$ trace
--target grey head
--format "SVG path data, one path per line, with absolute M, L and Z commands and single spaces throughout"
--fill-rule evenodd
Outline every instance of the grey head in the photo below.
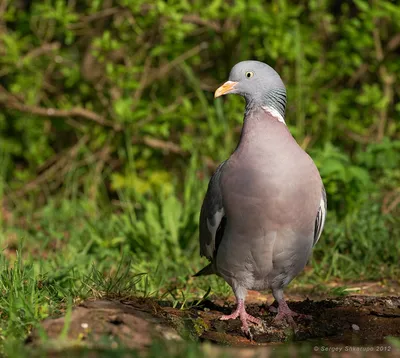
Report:
M 278 73 L 270 66 L 262 62 L 250 60 L 237 63 L 231 70 L 228 81 L 216 90 L 215 97 L 227 94 L 237 94 L 243 96 L 246 101 L 246 109 L 250 110 L 255 107 L 265 106 L 275 110 L 284 118 L 286 103 L 286 89 Z

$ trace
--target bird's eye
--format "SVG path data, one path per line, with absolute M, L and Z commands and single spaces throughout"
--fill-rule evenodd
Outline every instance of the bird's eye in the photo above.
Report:
M 245 73 L 245 76 L 248 78 L 250 78 L 254 76 L 254 73 L 250 71 L 249 71 Z

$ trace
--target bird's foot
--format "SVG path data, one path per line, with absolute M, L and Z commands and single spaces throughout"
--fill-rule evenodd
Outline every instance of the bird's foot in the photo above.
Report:
M 269 312 L 276 313 L 278 312 L 278 309 L 275 305 L 276 301 L 275 301 L 269 306 L 268 307 Z
M 220 320 L 225 320 L 236 319 L 239 315 L 239 311 L 238 307 L 229 315 L 224 315 L 220 317 Z
M 296 330 L 297 329 L 297 325 L 294 320 L 293 318 L 296 317 L 302 319 L 312 320 L 312 316 L 310 315 L 300 314 L 291 310 L 288 306 L 285 300 L 283 300 L 279 302 L 278 313 L 275 318 L 275 322 L 279 322 L 286 321 L 292 328 Z
M 224 315 L 220 317 L 220 320 L 226 320 L 235 319 L 239 316 L 242 323 L 242 325 L 241 329 L 248 338 L 252 340 L 253 338 L 249 328 L 249 322 L 254 323 L 260 325 L 262 324 L 262 320 L 251 315 L 246 312 L 244 302 L 243 300 L 239 300 L 237 306 L 237 308 L 229 315 Z

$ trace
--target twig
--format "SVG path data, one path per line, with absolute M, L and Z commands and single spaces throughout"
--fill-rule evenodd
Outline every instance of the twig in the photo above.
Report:
M 220 32 L 222 31 L 222 27 L 215 21 L 207 20 L 202 18 L 198 15 L 194 14 L 187 14 L 189 15 L 184 15 L 182 19 L 185 22 L 192 23 L 198 25 L 204 26 L 209 28 L 219 33 Z
M 23 196 L 29 191 L 36 188 L 42 184 L 61 174 L 61 175 L 69 171 L 67 164 L 70 159 L 75 157 L 79 152 L 80 148 L 86 144 L 89 139 L 89 135 L 85 135 L 74 145 L 70 148 L 61 156 L 56 154 L 57 160 L 41 174 L 31 181 L 27 183 L 21 188 L 14 192 L 9 195 L 17 198 Z
M 0 0 L 0 28 L 1 32 L 5 32 L 6 29 L 4 17 L 4 14 L 7 8 L 8 2 L 7 0 Z
M 363 136 L 361 135 L 348 130 L 345 131 L 346 136 L 356 142 L 364 144 L 367 144 L 371 142 L 371 139 L 367 136 Z
M 300 145 L 303 150 L 306 150 L 308 147 L 312 139 L 312 136 L 308 135 L 306 135 L 301 144 L 302 145 Z
M 72 109 L 66 110 L 51 108 L 46 108 L 24 104 L 17 101 L 16 97 L 10 94 L 4 87 L 0 85 L 0 102 L 7 108 L 13 109 L 24 113 L 28 113 L 46 117 L 59 117 L 63 118 L 74 117 L 79 117 L 87 119 L 97 123 L 103 126 L 111 127 L 116 131 L 121 131 L 122 129 L 121 125 L 112 122 L 99 115 L 96 113 L 86 109 L 77 107 Z
M 146 86 L 147 79 L 148 73 L 150 69 L 152 60 L 151 56 L 148 56 L 145 61 L 144 64 L 143 70 L 139 84 L 139 85 L 134 94 L 133 99 L 133 103 L 131 107 L 132 111 L 132 112 L 136 109 L 138 101 L 140 100 L 142 93 Z
M 206 156 L 207 157 L 202 157 L 202 158 L 204 161 L 209 170 L 213 171 L 218 167 L 218 163 L 216 162 L 212 159 L 211 158 Z
M 100 18 L 107 17 L 115 14 L 121 11 L 122 9 L 118 7 L 111 7 L 113 8 L 108 8 L 101 10 L 98 12 L 97 13 L 85 16 L 82 20 L 86 22 L 88 22 L 99 19 Z
M 58 41 L 53 43 L 46 43 L 30 51 L 24 56 L 23 56 L 19 62 L 19 65 L 23 63 L 24 61 L 40 56 L 45 53 L 54 51 L 59 49 L 61 45 Z
M 356 72 L 354 72 L 350 79 L 349 78 L 348 85 L 351 87 L 353 87 L 363 76 L 368 70 L 368 64 L 364 63 L 360 65 Z
M 149 137 L 150 136 L 146 136 L 142 137 L 135 137 L 132 139 L 132 143 L 137 144 L 145 144 L 145 145 L 154 149 L 160 149 L 167 153 L 171 153 L 178 154 L 184 156 L 188 156 L 190 153 L 184 150 L 178 145 L 170 141 L 166 141 L 155 138 Z
M 3 198 L 1 199 L 0 200 L 0 219 L 1 219 L 6 223 L 10 222 L 13 220 L 14 216 L 12 212 L 8 210 L 8 208 L 6 204 L 6 200 Z
M 390 51 L 394 51 L 400 44 L 400 33 L 399 33 L 395 35 L 389 40 L 389 41 L 387 45 L 387 50 Z
M 95 200 L 98 192 L 98 188 L 101 177 L 101 173 L 103 172 L 104 167 L 106 163 L 109 159 L 111 154 L 111 148 L 107 143 L 101 150 L 99 153 L 98 157 L 99 159 L 96 164 L 94 172 L 93 180 L 90 187 L 89 192 L 89 197 L 93 200 Z
M 159 79 L 165 76 L 171 69 L 190 58 L 194 56 L 200 52 L 208 47 L 208 45 L 205 41 L 182 54 L 170 62 L 162 66 L 157 70 L 153 72 L 154 74 L 149 76 L 145 82 L 144 88 L 145 87 L 146 87 L 154 82 Z
M 387 103 L 382 108 L 380 111 L 377 135 L 377 140 L 381 141 L 384 137 L 387 120 L 388 105 L 392 102 L 393 98 L 393 84 L 395 79 L 394 75 L 389 73 L 385 65 L 383 64 L 384 56 L 380 37 L 378 21 L 376 19 L 375 24 L 375 28 L 373 31 L 373 35 L 375 47 L 376 57 L 380 65 L 379 72 L 381 80 L 383 86 L 384 98 L 387 99 Z
M 111 16 L 117 13 L 125 10 L 125 9 L 117 7 L 112 7 L 114 8 L 107 8 L 90 15 L 85 16 L 81 18 L 79 22 L 68 25 L 68 28 L 72 30 L 84 27 L 86 27 L 88 23 L 102 18 Z
M 183 149 L 177 144 L 170 141 L 166 141 L 155 138 L 148 136 L 142 137 L 132 137 L 132 144 L 143 144 L 151 148 L 155 149 L 159 149 L 166 153 L 172 153 L 186 157 L 190 156 L 190 152 Z M 218 165 L 214 160 L 209 157 L 203 156 L 202 158 L 206 164 L 207 167 L 211 170 L 215 170 Z
M 373 34 L 375 49 L 377 59 L 379 62 L 383 60 L 384 56 L 381 43 L 379 29 L 379 25 L 377 21 L 375 21 L 375 27 L 373 31 Z
M 386 194 L 383 200 L 382 206 L 382 210 L 381 208 L 383 214 L 388 214 L 392 211 L 399 207 L 400 203 L 400 193 L 397 189 L 393 191 Z M 389 200 L 393 199 L 391 202 Z
M 144 68 L 138 87 L 134 94 L 133 103 L 131 107 L 132 111 L 134 111 L 141 97 L 144 90 L 153 83 L 163 77 L 176 66 L 183 62 L 189 58 L 192 57 L 200 52 L 209 46 L 204 42 L 187 51 L 170 62 L 160 67 L 161 68 L 151 70 L 151 56 L 147 57 L 145 61 Z M 150 71 L 154 75 L 149 75 Z
M 97 163 L 95 170 L 95 177 L 90 192 L 91 198 L 95 193 L 100 175 L 106 163 L 110 157 L 111 149 L 109 145 L 106 145 L 96 152 L 88 155 L 83 159 L 78 161 L 72 159 L 75 159 L 79 153 L 79 150 L 89 141 L 89 135 L 85 135 L 77 143 L 62 154 L 56 154 L 54 158 L 50 158 L 46 169 L 34 179 L 26 184 L 21 188 L 14 192 L 10 193 L 10 197 L 14 199 L 18 199 L 26 194 L 30 191 L 39 187 L 46 183 L 50 190 L 58 188 L 63 181 L 63 177 L 75 169 L 95 163 Z

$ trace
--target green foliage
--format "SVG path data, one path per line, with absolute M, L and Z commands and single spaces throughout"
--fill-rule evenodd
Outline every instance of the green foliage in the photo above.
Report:
M 45 295 L 40 294 L 32 265 L 23 266 L 20 258 L 17 259 L 13 267 L 9 267 L 3 256 L 1 262 L 1 291 L 2 293 L 0 301 L 2 326 L 1 331 L 2 335 L 18 336 L 19 334 L 23 333 L 26 327 L 38 320 L 46 317 L 48 313 L 48 302 L 46 302 Z
M 325 231 L 316 248 L 311 270 L 305 274 L 304 280 L 318 280 L 366 278 L 374 279 L 398 275 L 400 158 L 400 69 L 399 54 L 400 6 L 390 0 L 345 2 L 312 0 L 263 2 L 258 0 L 214 1 L 77 1 L 51 0 L 47 1 L 6 1 L 0 24 L 0 239 L 3 252 L 1 260 L 0 337 L 2 349 L 15 350 L 13 342 L 22 338 L 44 317 L 64 312 L 67 304 L 91 295 L 134 294 L 165 296 L 184 307 L 208 293 L 222 295 L 230 294 L 230 288 L 218 278 L 208 277 L 194 281 L 190 276 L 206 263 L 198 257 L 197 229 L 199 211 L 209 176 L 217 163 L 227 158 L 234 149 L 240 134 L 244 103 L 240 97 L 214 101 L 213 92 L 227 77 L 232 66 L 240 60 L 257 59 L 268 63 L 281 74 L 288 91 L 287 124 L 298 142 L 309 151 L 320 171 L 327 190 L 329 212 Z M 24 249 L 15 258 L 15 252 L 22 240 Z
M 349 279 L 360 277 L 364 279 L 377 279 L 381 277 L 390 277 L 395 274 L 397 255 L 400 249 L 400 243 L 398 239 L 400 232 L 398 222 L 394 217 L 382 214 L 375 198 L 371 200 L 364 200 L 359 206 L 357 210 L 348 215 L 340 222 L 333 214 L 328 217 L 324 233 L 323 241 L 317 245 L 314 251 L 313 265 L 315 269 L 315 274 L 326 280 L 338 277 Z
M 328 142 L 322 150 L 315 151 L 314 159 L 320 171 L 321 177 L 324 178 L 325 189 L 329 195 L 329 206 L 330 210 L 334 210 L 341 216 L 358 207 L 360 202 L 365 197 L 364 193 L 372 188 L 371 179 L 368 172 L 365 168 L 353 164 L 346 153 L 340 152 L 339 148 L 333 146 Z
M 366 173 L 372 159 L 354 160 L 363 152 L 375 153 L 378 149 L 390 162 L 386 168 L 393 169 L 399 154 L 399 145 L 379 147 L 398 138 L 400 113 L 397 105 L 400 66 L 397 60 L 394 34 L 399 30 L 399 8 L 388 1 L 370 2 L 362 0 L 339 5 L 331 1 L 302 1 L 294 3 L 285 0 L 268 4 L 257 1 L 236 1 L 229 5 L 220 1 L 187 3 L 175 2 L 119 1 L 112 7 L 105 1 L 84 1 L 78 6 L 61 1 L 34 2 L 30 5 L 10 2 L 6 8 L 5 17 L 8 30 L 0 35 L 2 89 L 0 99 L 5 110 L 0 119 L 0 145 L 3 151 L 12 158 L 7 174 L 12 191 L 19 189 L 38 176 L 44 176 L 32 189 L 42 193 L 57 174 L 58 184 L 46 194 L 53 194 L 66 180 L 69 170 L 47 171 L 57 157 L 60 161 L 69 153 L 68 161 L 74 161 L 82 182 L 92 175 L 100 175 L 117 191 L 130 183 L 146 192 L 153 181 L 176 185 L 175 177 L 181 178 L 189 159 L 171 154 L 170 144 L 175 145 L 173 153 L 193 153 L 219 161 L 227 157 L 237 141 L 237 134 L 232 131 L 241 121 L 243 103 L 238 99 L 229 99 L 222 110 L 220 101 L 212 101 L 212 90 L 226 78 L 232 65 L 239 60 L 256 58 L 272 65 L 281 73 L 289 92 L 288 121 L 297 139 L 311 138 L 313 152 L 330 162 L 327 176 L 334 169 L 336 179 L 326 178 L 329 196 L 338 201 L 338 183 L 345 180 L 345 186 L 356 186 L 352 194 L 360 190 L 360 182 L 375 181 L 373 173 Z M 48 109 L 72 110 L 71 114 L 53 115 Z M 331 143 L 347 160 L 326 148 Z M 145 136 L 162 141 L 160 145 L 144 140 Z M 75 108 L 84 108 L 92 112 L 83 114 L 74 112 Z M 351 164 L 344 174 L 338 166 Z M 93 115 L 101 118 L 101 125 L 93 121 Z M 86 140 L 77 148 L 73 149 L 83 136 Z M 351 196 L 343 201 L 347 204 L 353 200 Z M 132 178 L 132 163 L 137 171 Z M 128 153 L 125 146 L 133 144 Z M 94 185 L 102 185 L 100 179 Z

